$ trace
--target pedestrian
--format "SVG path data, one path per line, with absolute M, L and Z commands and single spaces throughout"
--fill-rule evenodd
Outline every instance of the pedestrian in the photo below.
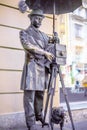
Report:
M 20 40 L 25 52 L 25 61 L 23 69 L 22 77 L 21 82 L 21 88 L 24 92 L 24 96 L 23 99 L 25 114 L 26 124 L 28 128 L 28 130 L 36 130 L 36 121 L 40 120 L 43 124 L 43 113 L 42 115 L 43 109 L 43 105 L 44 91 L 46 87 L 45 85 L 46 79 L 44 78 L 46 78 L 45 74 L 46 76 L 45 64 L 44 60 L 46 59 L 50 61 L 51 62 L 54 56 L 49 52 L 46 51 L 48 45 L 49 37 L 44 33 L 39 30 L 39 28 L 41 25 L 42 21 L 44 17 L 43 11 L 39 9 L 34 9 L 28 16 L 30 19 L 31 24 L 30 25 L 26 30 L 21 30 L 20 33 Z
M 76 82 L 75 83 L 75 88 L 77 91 L 77 92 L 81 91 L 82 87 L 82 85 L 83 75 L 81 70 L 78 70 L 78 72 L 76 76 L 75 77 Z
M 87 96 L 87 73 L 84 77 L 83 81 L 82 79 L 82 84 L 84 88 L 84 96 Z

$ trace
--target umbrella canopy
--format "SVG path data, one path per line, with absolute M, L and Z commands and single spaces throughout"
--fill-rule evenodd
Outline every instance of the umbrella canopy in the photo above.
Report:
M 82 5 L 82 0 L 25 0 L 25 3 L 28 5 L 29 9 L 34 9 L 39 8 L 43 10 L 45 14 L 53 14 L 54 8 L 54 2 L 55 4 L 55 14 L 61 14 L 68 13 L 74 11 L 74 10 Z

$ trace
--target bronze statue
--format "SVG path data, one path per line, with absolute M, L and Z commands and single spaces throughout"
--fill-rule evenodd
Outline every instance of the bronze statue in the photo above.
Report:
M 39 120 L 43 123 L 43 116 L 42 112 L 43 108 L 43 101 L 44 91 L 46 87 L 46 73 L 45 64 L 45 60 L 47 60 L 51 62 L 54 56 L 52 53 L 46 51 L 47 47 L 49 46 L 48 41 L 49 41 L 49 37 L 44 33 L 39 30 L 39 28 L 41 25 L 42 21 L 44 17 L 43 11 L 39 9 L 35 9 L 27 16 L 30 18 L 31 24 L 26 30 L 21 30 L 20 33 L 20 37 L 21 43 L 24 49 L 25 53 L 25 61 L 23 69 L 22 77 L 21 82 L 21 89 L 24 90 L 24 97 L 23 102 L 24 100 L 24 106 L 26 122 L 28 129 L 29 130 L 36 130 L 36 126 L 35 122 Z

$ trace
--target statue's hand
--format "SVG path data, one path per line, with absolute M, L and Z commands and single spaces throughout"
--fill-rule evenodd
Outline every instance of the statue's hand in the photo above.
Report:
M 48 60 L 52 62 L 52 61 L 54 57 L 54 55 L 53 54 L 49 52 L 45 52 L 45 55 Z

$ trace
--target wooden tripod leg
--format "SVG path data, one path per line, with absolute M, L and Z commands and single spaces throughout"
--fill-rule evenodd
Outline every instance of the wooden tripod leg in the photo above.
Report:
M 55 68 L 53 65 L 52 70 L 50 77 L 48 88 L 47 94 L 47 98 L 45 107 L 44 116 L 44 123 L 45 121 L 47 112 L 49 101 L 50 99 L 50 103 L 49 114 L 49 126 L 50 130 L 54 130 L 53 129 L 52 125 L 53 127 L 51 120 L 51 114 L 53 102 L 53 98 L 55 89 L 55 86 L 53 86 L 53 81 L 55 84 L 55 71 L 56 73 Z M 54 88 L 53 89 L 53 87 L 54 87 Z
M 54 76 L 51 89 L 50 92 L 51 90 L 50 101 L 50 105 L 49 116 L 49 120 L 50 130 L 53 130 L 54 122 L 53 124 L 51 117 L 52 119 L 52 111 L 53 101 L 53 97 L 55 92 L 56 84 L 56 68 L 54 68 Z
M 46 118 L 48 106 L 50 97 L 51 92 L 50 94 L 50 88 L 52 85 L 52 75 L 51 73 L 50 78 L 48 87 L 47 94 L 47 98 L 45 106 L 44 115 L 44 123 Z

